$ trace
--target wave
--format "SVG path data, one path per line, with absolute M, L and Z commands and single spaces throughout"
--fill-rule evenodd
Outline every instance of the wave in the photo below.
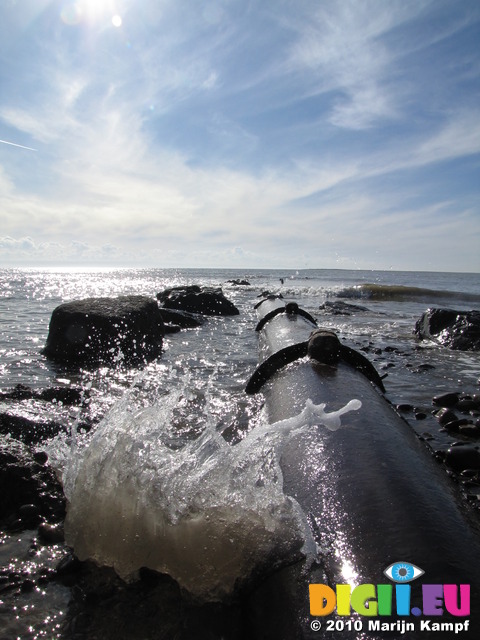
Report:
M 374 300 L 411 300 L 415 301 L 444 300 L 461 300 L 467 302 L 480 302 L 480 294 L 439 290 L 434 290 L 426 288 L 402 285 L 390 285 L 366 283 L 360 285 L 356 285 L 352 287 L 348 287 L 336 292 L 335 296 L 341 298 L 360 298 Z

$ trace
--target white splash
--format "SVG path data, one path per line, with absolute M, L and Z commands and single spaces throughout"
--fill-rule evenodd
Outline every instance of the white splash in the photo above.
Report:
M 286 561 L 301 552 L 314 554 L 315 548 L 305 517 L 297 503 L 283 492 L 283 478 L 279 462 L 282 447 L 286 445 L 291 435 L 314 424 L 323 424 L 329 429 L 339 428 L 342 415 L 361 406 L 360 400 L 353 400 L 337 412 L 325 413 L 325 404 L 315 405 L 309 401 L 300 415 L 277 423 L 256 428 L 239 444 L 231 446 L 208 423 L 201 436 L 178 449 L 170 448 L 169 427 L 177 398 L 163 397 L 164 405 L 147 408 L 135 414 L 127 410 L 127 400 L 121 401 L 104 420 L 85 449 L 76 451 L 76 457 L 64 470 L 64 485 L 69 503 L 66 525 L 67 541 L 80 559 L 90 558 L 103 565 L 113 566 L 121 578 L 130 579 L 143 566 L 171 575 L 185 589 L 203 600 L 220 600 L 232 592 L 236 586 L 265 564 Z

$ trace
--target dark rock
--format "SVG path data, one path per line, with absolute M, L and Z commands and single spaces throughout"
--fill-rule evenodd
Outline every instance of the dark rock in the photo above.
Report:
M 435 414 L 438 421 L 442 426 L 444 426 L 451 422 L 457 421 L 457 416 L 454 412 L 447 408 L 442 408 Z
M 346 303 L 342 301 L 327 301 L 318 308 L 324 312 L 335 315 L 350 315 L 354 314 L 358 312 L 362 312 L 369 311 L 366 307 L 359 305 L 352 304 Z
M 271 292 L 267 290 L 265 290 L 256 297 L 267 299 L 283 299 L 283 295 L 281 294 L 276 294 Z M 479 379 L 479 383 L 480 385 L 480 381 Z
M 454 392 L 450 392 L 452 393 L 447 393 L 443 394 L 433 397 L 432 402 L 435 405 L 442 407 L 452 407 L 456 405 L 459 399 L 459 394 Z
M 48 455 L 46 452 L 42 451 L 37 451 L 33 453 L 34 460 L 39 464 L 43 465 L 47 463 L 48 459 Z
M 58 577 L 63 578 L 70 576 L 74 576 L 79 573 L 83 567 L 83 563 L 71 552 L 70 552 L 60 560 L 56 568 L 56 572 Z
M 455 420 L 449 422 L 444 425 L 445 427 L 448 431 L 459 432 L 462 426 L 471 424 L 467 419 L 463 418 Z
M 49 544 L 56 544 L 60 543 L 64 541 L 64 531 L 63 527 L 59 524 L 52 525 L 45 522 L 39 525 L 38 532 L 39 536 L 42 542 Z
M 122 296 L 115 298 L 91 298 L 63 304 L 56 308 L 52 314 L 47 341 L 42 353 L 56 362 L 93 365 L 104 364 L 114 364 L 122 361 L 128 364 L 138 364 L 155 358 L 160 354 L 164 332 L 164 326 L 161 313 L 156 302 L 146 296 Z
M 21 591 L 24 593 L 30 592 L 34 590 L 35 588 L 35 582 L 29 579 L 27 579 L 22 582 L 21 587 Z
M 445 464 L 455 471 L 460 472 L 466 469 L 480 469 L 480 452 L 474 446 L 466 445 L 462 446 L 451 447 L 447 450 L 445 458 Z
M 22 522 L 26 528 L 33 528 L 38 524 L 40 516 L 40 510 L 38 506 L 33 504 L 26 504 L 19 507 L 17 513 L 19 518 Z
M 396 405 L 396 407 L 397 411 L 402 412 L 408 412 L 413 410 L 413 406 L 411 404 L 403 403 Z
M 55 436 L 65 429 L 63 425 L 51 421 L 37 420 L 33 420 L 20 416 L 7 413 L 0 413 L 0 434 L 9 434 L 14 438 L 20 440 L 24 443 L 29 445 L 41 442 L 41 441 Z
M 227 283 L 236 286 L 250 286 L 250 282 L 246 281 L 248 280 L 236 279 L 232 279 L 234 280 L 227 280 Z
M 178 333 L 182 330 L 180 326 L 168 323 L 165 323 L 164 326 L 165 331 L 165 335 L 168 335 Z
M 444 346 L 457 350 L 480 350 L 480 311 L 459 311 L 448 309 L 431 308 L 426 311 L 416 323 L 414 333 L 421 339 L 427 339 L 435 341 Z
M 213 316 L 230 316 L 239 314 L 238 310 L 233 303 L 226 298 L 220 288 L 216 289 L 212 288 L 201 288 L 196 285 L 187 286 L 171 288 L 157 294 L 157 298 L 163 305 L 164 309 L 172 309 L 184 311 L 191 313 Z
M 36 399 L 51 402 L 60 402 L 66 405 L 78 404 L 84 399 L 86 392 L 78 388 L 60 387 L 55 387 L 49 388 L 39 391 L 33 389 L 23 384 L 17 384 L 12 391 L 6 392 L 0 392 L 0 400 L 6 400 L 10 399 L 15 400 Z
M 201 326 L 204 322 L 202 317 L 188 312 L 165 308 L 161 308 L 160 311 L 163 319 L 165 323 L 170 323 L 174 325 L 177 325 L 182 328 L 195 328 Z
M 458 431 L 460 435 L 472 438 L 479 438 L 480 436 L 480 429 L 477 425 L 471 424 L 468 424 L 464 425 L 460 425 Z
M 466 413 L 467 413 L 472 410 L 477 410 L 478 408 L 478 403 L 476 402 L 472 399 L 465 398 L 461 398 L 458 402 L 456 408 L 460 411 Z
M 51 521 L 58 521 L 64 518 L 65 510 L 65 500 L 62 489 L 53 471 L 49 466 L 36 463 L 34 459 L 32 450 L 21 442 L 9 438 L 5 438 L 0 441 L 0 521 L 5 527 L 26 528 L 35 520 L 35 526 L 39 518 L 47 518 Z

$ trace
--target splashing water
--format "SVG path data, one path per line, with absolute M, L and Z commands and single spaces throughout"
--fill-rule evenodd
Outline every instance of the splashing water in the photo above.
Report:
M 128 398 L 123 398 L 111 411 L 94 434 L 88 447 L 75 451 L 75 459 L 68 461 L 63 473 L 64 487 L 69 503 L 66 525 L 67 543 L 73 546 L 80 560 L 90 558 L 103 565 L 113 566 L 120 576 L 128 580 L 143 566 L 168 574 L 192 594 L 204 600 L 221 600 L 257 570 L 290 560 L 301 552 L 307 555 L 315 549 L 304 515 L 295 501 L 283 493 L 283 479 L 279 462 L 281 450 L 292 434 L 313 424 L 322 424 L 331 429 L 339 428 L 342 414 L 359 408 L 361 401 L 353 400 L 340 410 L 329 414 L 324 411 L 325 405 L 315 405 L 310 401 L 299 416 L 275 424 L 258 427 L 234 447 L 228 444 L 209 421 L 201 436 L 179 448 L 172 448 L 168 430 L 178 398 L 171 394 L 162 399 L 162 404 L 133 413 L 127 410 Z

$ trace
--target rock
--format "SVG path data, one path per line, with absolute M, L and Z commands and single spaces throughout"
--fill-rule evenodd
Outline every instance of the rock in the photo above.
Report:
M 25 528 L 37 522 L 39 518 L 48 518 L 52 521 L 58 521 L 64 518 L 65 512 L 65 500 L 62 489 L 52 469 L 47 465 L 41 465 L 35 462 L 32 450 L 22 443 L 10 438 L 2 438 L 0 442 L 0 485 L 2 489 L 0 493 L 0 522 L 4 527 Z
M 65 427 L 58 423 L 51 421 L 37 420 L 33 420 L 20 416 L 7 413 L 0 413 L 0 434 L 8 434 L 24 443 L 29 445 L 41 442 L 41 441 L 58 435 Z
M 163 319 L 165 323 L 176 325 L 182 328 L 195 328 L 201 326 L 204 321 L 202 317 L 188 312 L 165 308 L 161 308 L 160 311 Z
M 458 431 L 460 435 L 465 436 L 471 438 L 479 438 L 480 436 L 480 430 L 478 426 L 473 424 L 466 424 L 464 425 L 460 425 Z
M 479 407 L 478 403 L 474 400 L 470 398 L 460 398 L 457 404 L 456 408 L 463 413 L 467 413 L 470 411 L 476 411 Z
M 450 392 L 452 393 L 447 393 L 443 394 L 433 397 L 432 402 L 435 405 L 442 407 L 452 407 L 456 405 L 459 399 L 459 394 L 454 392 Z
M 438 422 L 443 426 L 444 426 L 451 422 L 457 421 L 457 416 L 454 412 L 447 408 L 443 408 L 435 413 Z
M 43 354 L 56 362 L 93 365 L 123 362 L 127 364 L 137 364 L 154 359 L 160 354 L 164 332 L 164 325 L 161 313 L 156 302 L 145 296 L 122 296 L 115 298 L 91 298 L 62 304 L 53 311 L 51 318 L 48 337 Z
M 58 523 L 54 525 L 44 522 L 38 527 L 38 531 L 41 541 L 47 544 L 56 544 L 64 542 L 64 531 L 63 526 Z
M 249 282 L 247 280 L 243 279 L 244 280 L 238 279 L 235 279 L 231 280 L 227 280 L 226 282 L 235 286 L 251 286 Z
M 273 293 L 267 290 L 265 290 L 257 296 L 257 297 L 265 299 L 283 299 L 283 295 L 279 294 Z M 479 379 L 479 383 L 480 385 L 480 381 Z
M 460 432 L 460 429 L 462 426 L 471 424 L 467 419 L 463 418 L 455 420 L 449 422 L 444 425 L 446 430 L 450 431 L 455 432 Z
M 445 464 L 455 471 L 460 472 L 466 469 L 480 469 L 480 452 L 474 446 L 468 445 L 462 446 L 450 447 L 447 451 L 445 457 Z
M 342 301 L 325 301 L 325 303 L 318 308 L 325 313 L 329 313 L 335 315 L 351 315 L 358 312 L 364 312 L 370 310 L 360 305 L 349 304 Z
M 0 392 L 0 400 L 23 400 L 34 399 L 52 402 L 57 402 L 66 405 L 79 404 L 88 393 L 78 388 L 71 387 L 55 387 L 49 388 L 39 391 L 22 384 L 17 384 L 12 391 L 6 392 Z
M 414 332 L 419 339 L 428 339 L 455 350 L 480 350 L 480 311 L 459 311 L 448 309 L 431 308 L 426 311 L 416 323 Z
M 419 411 L 415 411 L 415 412 L 414 416 L 416 420 L 423 420 L 427 418 L 427 414 L 425 412 Z
M 26 528 L 34 528 L 38 523 L 40 516 L 40 510 L 37 505 L 31 504 L 26 504 L 19 507 L 17 514 L 19 518 Z
M 164 326 L 165 331 L 165 335 L 168 335 L 178 333 L 181 331 L 181 327 L 178 325 L 167 323 L 165 323 Z
M 201 288 L 196 285 L 171 288 L 157 294 L 158 300 L 163 304 L 163 308 L 185 311 L 190 313 L 214 316 L 230 316 L 239 314 L 238 310 L 233 303 L 226 298 L 220 288 L 216 289 L 212 288 Z
M 413 406 L 410 404 L 404 403 L 403 403 L 396 405 L 396 407 L 397 411 L 402 412 L 408 412 L 413 410 Z

